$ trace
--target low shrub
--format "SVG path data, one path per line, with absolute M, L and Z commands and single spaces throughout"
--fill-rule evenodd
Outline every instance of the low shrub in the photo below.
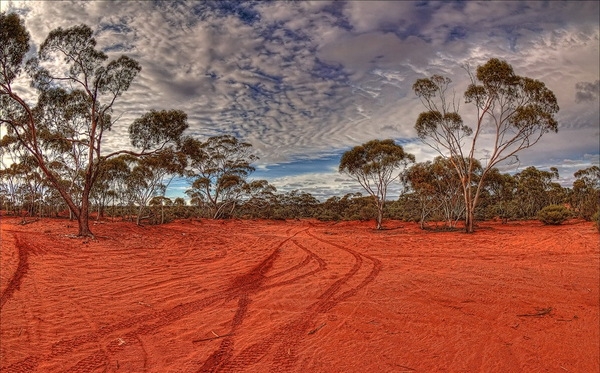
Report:
M 341 218 L 339 214 L 332 212 L 328 211 L 324 211 L 316 215 L 316 218 L 321 221 L 337 221 L 341 220 Z
M 571 213 L 565 206 L 561 205 L 549 205 L 540 210 L 537 216 L 539 220 L 545 224 L 550 225 L 560 225 L 566 220 L 571 217 Z

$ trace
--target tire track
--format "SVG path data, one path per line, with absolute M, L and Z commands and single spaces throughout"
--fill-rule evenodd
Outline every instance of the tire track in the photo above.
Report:
M 296 351 L 298 345 L 314 325 L 314 319 L 321 313 L 327 312 L 344 300 L 351 297 L 374 280 L 381 269 L 380 261 L 341 245 L 318 237 L 306 227 L 294 233 L 291 229 L 286 232 L 287 237 L 278 243 L 269 256 L 247 273 L 233 279 L 225 289 L 207 297 L 179 305 L 167 310 L 160 310 L 127 319 L 115 324 L 101 327 L 97 331 L 58 341 L 52 345 L 50 353 L 44 356 L 30 356 L 1 370 L 8 373 L 26 373 L 35 371 L 40 362 L 64 357 L 84 345 L 92 342 L 97 345 L 99 340 L 107 338 L 113 333 L 121 331 L 121 337 L 108 342 L 103 349 L 97 350 L 69 367 L 65 372 L 76 373 L 90 373 L 104 366 L 107 370 L 112 356 L 124 350 L 126 342 L 138 341 L 141 346 L 140 336 L 151 333 L 184 317 L 213 305 L 237 299 L 238 303 L 236 312 L 231 322 L 231 330 L 218 347 L 204 362 L 198 372 L 225 372 L 245 371 L 252 365 L 264 358 L 275 347 L 270 372 L 286 371 L 293 368 L 299 358 Z M 295 237 L 302 233 L 308 238 L 351 255 L 354 262 L 351 268 L 326 289 L 297 317 L 279 328 L 269 336 L 234 355 L 236 333 L 241 330 L 251 304 L 251 296 L 264 290 L 296 283 L 302 279 L 327 269 L 327 262 L 313 250 L 310 250 Z M 268 276 L 268 272 L 279 255 L 283 246 L 289 242 L 306 253 L 306 257 L 300 262 L 275 274 Z M 373 267 L 364 279 L 357 285 L 341 293 L 341 289 L 364 267 L 366 261 L 371 262 Z M 268 283 L 275 279 L 304 270 L 312 263 L 316 263 L 317 267 L 286 280 Z M 21 279 L 26 271 L 25 266 L 21 271 Z M 25 245 L 19 245 L 26 250 L 30 249 Z
M 29 268 L 28 259 L 28 255 L 31 250 L 30 246 L 15 235 L 15 239 L 16 241 L 15 245 L 18 251 L 18 255 L 19 259 L 16 271 L 13 275 L 6 288 L 0 296 L 0 310 L 4 305 L 12 296 L 14 292 L 20 289 L 20 286 Z
M 329 311 L 338 304 L 344 300 L 356 295 L 359 291 L 373 281 L 382 269 L 381 261 L 370 256 L 359 253 L 349 248 L 318 237 L 314 233 L 307 231 L 307 235 L 316 240 L 344 251 L 352 254 L 355 259 L 355 265 L 341 279 L 337 281 L 318 298 L 319 300 L 308 307 L 307 312 L 299 318 L 285 327 L 283 333 L 283 341 L 276 353 L 270 372 L 273 373 L 284 371 L 290 371 L 294 366 L 299 357 L 294 353 L 294 349 L 307 334 L 314 320 L 318 314 L 325 313 Z M 371 262 L 373 267 L 367 275 L 359 284 L 340 294 L 336 297 L 335 295 L 341 288 L 345 284 L 359 271 L 363 265 L 363 257 Z
M 326 261 L 299 243 L 296 239 L 291 238 L 302 232 L 298 232 L 286 240 L 275 252 L 248 275 L 244 276 L 255 280 L 251 291 L 255 292 L 294 283 L 303 278 L 326 269 Z M 245 316 L 249 303 L 250 292 L 244 292 L 240 297 L 238 306 L 229 335 L 221 343 L 218 349 L 206 360 L 196 373 L 215 373 L 223 370 L 230 372 L 242 370 L 249 365 L 253 364 L 262 359 L 275 343 L 284 341 L 284 336 L 294 329 L 303 330 L 308 328 L 310 320 L 306 320 L 306 325 L 300 328 L 288 325 L 260 344 L 254 344 L 242 352 L 242 358 L 234 358 L 233 352 L 235 331 L 239 328 Z M 292 243 L 308 254 L 302 262 L 268 277 L 264 275 L 276 257 L 272 256 L 290 239 Z M 318 263 L 318 268 L 290 279 L 267 285 L 263 285 L 265 280 L 280 277 L 303 268 L 314 260 Z M 242 277 L 233 283 L 245 282 Z M 261 277 L 257 278 L 259 273 Z M 289 234 L 290 230 L 285 233 Z
M 313 252 L 302 245 L 295 239 L 291 241 L 297 246 L 304 251 L 308 253 L 306 259 L 302 262 L 296 265 L 269 277 L 269 279 L 283 276 L 296 270 L 304 267 L 313 261 L 316 261 L 318 265 L 318 268 L 305 273 L 294 277 L 290 279 L 278 282 L 273 284 L 267 285 L 262 288 L 264 290 L 294 283 L 301 279 L 315 274 L 326 269 L 327 265 L 324 259 L 320 257 Z
M 51 346 L 51 352 L 43 356 L 30 356 L 5 368 L 2 368 L 2 372 L 11 373 L 27 373 L 34 372 L 40 361 L 52 360 L 68 354 L 85 344 L 98 341 L 116 332 L 129 330 L 119 339 L 110 341 L 105 349 L 98 350 L 77 362 L 65 372 L 74 373 L 91 373 L 99 367 L 108 364 L 110 356 L 124 349 L 122 341 L 138 339 L 140 335 L 149 334 L 186 316 L 204 309 L 212 305 L 220 302 L 224 303 L 239 297 L 238 308 L 231 326 L 237 328 L 242 322 L 245 317 L 249 302 L 248 294 L 258 291 L 266 278 L 265 274 L 271 267 L 274 261 L 279 255 L 282 246 L 308 227 L 291 234 L 292 228 L 285 232 L 290 236 L 280 241 L 269 256 L 246 274 L 236 277 L 228 287 L 224 290 L 202 299 L 178 305 L 170 309 L 156 311 L 143 315 L 133 317 L 112 325 L 100 327 L 98 331 L 58 341 Z M 225 338 L 220 349 L 212 355 L 225 355 L 229 349 L 228 344 L 233 345 L 233 339 Z M 26 248 L 25 254 L 29 253 L 30 247 L 24 244 L 18 246 Z M 219 361 L 227 359 L 219 358 Z M 219 365 L 213 363 L 214 367 Z
M 249 366 L 256 364 L 261 360 L 277 345 L 269 372 L 276 373 L 292 370 L 298 359 L 296 351 L 298 344 L 305 338 L 318 315 L 330 310 L 342 301 L 351 297 L 374 280 L 382 269 L 382 265 L 379 260 L 367 255 L 361 254 L 347 247 L 325 240 L 306 230 L 305 232 L 307 236 L 322 243 L 352 255 L 354 263 L 350 270 L 328 287 L 323 293 L 318 296 L 316 301 L 310 305 L 298 317 L 284 325 L 268 337 L 244 349 L 236 356 L 232 356 L 233 342 L 227 342 L 227 358 L 216 363 L 213 359 L 209 358 L 197 373 L 236 372 L 247 371 Z M 306 274 L 299 275 L 292 279 L 269 285 L 259 290 L 290 284 L 308 275 L 326 269 L 325 260 L 293 239 L 297 246 L 309 253 L 310 258 L 316 260 L 319 264 L 319 268 Z M 363 280 L 357 285 L 338 295 L 343 285 L 347 284 L 359 271 L 364 266 L 364 259 L 372 263 L 372 268 Z M 302 267 L 297 265 L 286 270 L 289 272 Z M 225 350 L 218 349 L 225 355 Z
M 360 290 L 365 287 L 374 280 L 382 269 L 382 265 L 381 261 L 368 255 L 359 253 L 346 247 L 315 236 L 312 232 L 307 232 L 307 234 L 316 240 L 336 247 L 341 250 L 349 252 L 356 258 L 361 258 L 360 261 L 364 258 L 368 260 L 372 263 L 373 267 L 369 274 L 364 278 L 362 282 L 358 285 L 344 292 L 330 302 L 331 307 L 328 306 L 323 308 L 320 312 L 325 312 L 327 311 L 340 302 L 355 295 Z
M 212 353 L 197 372 L 210 373 L 218 372 L 229 365 L 233 356 L 234 342 L 234 336 L 236 331 L 242 324 L 246 316 L 250 302 L 249 295 L 262 290 L 263 283 L 267 280 L 266 272 L 272 267 L 273 263 L 278 256 L 283 245 L 301 232 L 299 231 L 285 239 L 267 258 L 248 273 L 235 279 L 230 289 L 232 289 L 232 298 L 239 297 L 238 306 L 227 337 L 225 337 L 216 351 Z M 291 272 L 296 266 L 278 273 L 278 276 Z M 287 230 L 285 234 L 290 234 L 291 230 Z

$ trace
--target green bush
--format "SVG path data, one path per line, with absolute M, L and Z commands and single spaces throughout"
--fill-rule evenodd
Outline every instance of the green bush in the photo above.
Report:
M 540 210 L 538 214 L 538 219 L 545 224 L 550 225 L 559 225 L 569 218 L 571 217 L 571 213 L 565 206 L 561 205 L 549 205 Z
M 321 221 L 337 221 L 341 220 L 341 218 L 339 214 L 329 211 L 324 211 L 316 215 L 316 218 Z

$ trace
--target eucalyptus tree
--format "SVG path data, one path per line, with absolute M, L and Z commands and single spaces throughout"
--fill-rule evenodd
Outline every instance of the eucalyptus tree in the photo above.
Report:
M 134 159 L 133 168 L 126 179 L 127 191 L 132 199 L 138 206 L 138 210 L 136 222 L 140 226 L 144 209 L 151 200 L 161 201 L 165 199 L 165 192 L 171 179 L 177 175 L 183 175 L 187 162 L 186 155 L 181 152 L 175 152 L 171 148 L 155 154 Z M 163 217 L 164 209 L 161 214 Z M 165 219 L 161 218 L 161 222 Z
M 246 184 L 245 189 L 246 198 L 245 196 L 244 205 L 246 212 L 253 216 L 257 217 L 270 218 L 272 215 L 272 211 L 274 203 L 276 188 L 265 180 L 254 180 Z
M 21 204 L 19 192 L 19 188 L 26 173 L 25 166 L 20 163 L 13 163 L 6 167 L 4 163 L 0 169 L 0 194 L 2 202 L 2 209 L 11 214 L 17 214 Z
M 20 171 L 20 182 L 17 190 L 22 208 L 26 211 L 29 216 L 34 216 L 37 214 L 40 218 L 43 214 L 44 200 L 48 192 L 49 186 L 47 180 L 45 180 L 39 168 L 31 156 L 25 156 L 16 169 Z
M 2 195 L 2 208 L 9 213 L 18 214 L 23 205 L 22 196 L 20 192 L 23 190 L 22 185 L 30 167 L 26 163 L 28 153 L 23 150 L 18 144 L 16 137 L 7 134 L 0 139 L 0 192 Z
M 243 197 L 247 195 L 249 190 L 247 180 L 249 176 L 255 169 L 251 164 L 259 158 L 251 152 L 252 144 L 240 141 L 232 135 L 213 136 L 203 142 L 193 139 L 187 139 L 183 145 L 183 151 L 189 156 L 189 165 L 188 170 L 191 181 L 190 188 L 185 192 L 195 204 L 208 204 L 212 218 L 217 219 L 232 213 Z
M 594 165 L 590 167 L 576 171 L 573 176 L 577 179 L 573 182 L 573 186 L 571 198 L 571 204 L 576 210 L 579 216 L 587 220 L 591 219 L 592 216 L 600 210 L 600 167 Z
M 116 157 L 110 158 L 101 163 L 98 177 L 95 183 L 90 196 L 91 200 L 95 203 L 97 210 L 97 219 L 104 217 L 104 210 L 110 200 L 112 200 L 113 210 L 114 214 L 116 200 L 123 201 L 125 196 L 126 186 L 126 182 L 130 172 L 128 161 L 133 158 L 126 154 Z
M 278 194 L 276 197 L 276 206 L 274 214 L 274 218 L 282 219 L 295 218 L 295 219 L 312 217 L 314 214 L 319 202 L 313 195 L 307 192 L 295 189 L 282 194 Z
M 440 207 L 441 203 L 437 195 L 433 180 L 434 176 L 432 172 L 430 172 L 431 162 L 423 162 L 412 165 L 403 176 L 409 192 L 400 198 L 404 201 L 403 205 L 412 205 L 412 215 L 417 216 L 418 212 L 418 219 L 421 230 L 425 228 L 427 220 L 434 215 L 436 210 Z
M 516 217 L 518 210 L 518 205 L 515 196 L 517 189 L 517 181 L 513 175 L 506 173 L 501 173 L 496 167 L 488 172 L 486 179 L 486 185 L 484 199 L 483 203 L 487 205 L 487 213 L 488 217 L 499 217 L 503 223 L 507 223 L 510 218 Z
M 561 188 L 559 184 L 552 181 L 559 178 L 558 169 L 553 167 L 548 171 L 540 170 L 533 166 L 531 166 L 514 175 L 516 183 L 515 199 L 519 214 L 524 218 L 534 218 L 542 208 L 552 204 L 557 204 L 563 202 L 562 200 L 557 201 L 552 198 L 557 187 Z
M 354 193 L 348 193 L 341 197 L 335 196 L 331 197 L 319 205 L 318 219 L 323 220 L 357 220 L 362 218 L 363 211 L 367 210 L 372 204 L 371 198 L 367 196 L 368 202 L 364 199 L 359 191 Z
M 515 74 L 511 65 L 504 61 L 494 58 L 477 68 L 475 74 L 466 68 L 471 82 L 464 94 L 465 102 L 474 109 L 474 122 L 472 127 L 465 124 L 459 112 L 459 105 L 448 90 L 451 79 L 439 75 L 417 80 L 413 86 L 414 93 L 420 98 L 426 110 L 419 115 L 415 125 L 418 136 L 427 144 L 452 163 L 460 178 L 466 208 L 465 221 L 466 232 L 470 233 L 474 231 L 474 214 L 488 172 L 499 163 L 517 156 L 517 153 L 534 145 L 548 132 L 558 132 L 558 125 L 555 116 L 559 109 L 555 95 L 543 82 Z M 477 159 L 477 153 L 480 149 L 480 140 L 488 136 L 490 146 L 488 158 L 478 182 L 474 182 L 472 175 Z
M 27 173 L 26 165 L 19 163 L 13 163 L 9 166 L 0 168 L 0 194 L 2 197 L 2 209 L 6 211 L 7 213 L 17 215 L 19 212 L 23 204 L 21 192 L 25 177 Z
M 160 208 L 160 220 L 155 219 L 150 223 L 155 224 L 163 224 L 166 222 L 171 220 L 170 217 L 167 221 L 165 218 L 165 206 L 169 207 L 173 205 L 173 201 L 169 198 L 165 196 L 163 191 L 163 195 L 158 195 L 152 198 L 149 202 L 149 206 L 156 207 Z
M 414 155 L 405 152 L 402 146 L 397 144 L 391 139 L 385 140 L 372 140 L 362 145 L 356 146 L 342 155 L 339 167 L 339 172 L 346 174 L 359 183 L 373 199 L 374 204 L 377 210 L 376 225 L 376 229 L 382 229 L 382 224 L 385 202 L 389 185 L 400 178 L 400 173 L 406 168 L 408 164 L 415 161 Z
M 52 30 L 38 49 L 30 47 L 30 36 L 21 19 L 15 14 L 7 14 L 3 12 L 0 16 L 0 124 L 6 127 L 10 136 L 14 136 L 22 147 L 33 156 L 47 180 L 57 190 L 78 221 L 80 236 L 93 236 L 89 226 L 90 194 L 99 174 L 101 165 L 106 159 L 126 153 L 136 156 L 152 153 L 177 143 L 187 127 L 187 119 L 184 113 L 179 111 L 152 112 L 135 121 L 131 126 L 129 133 L 133 150 L 118 150 L 108 153 L 102 148 L 109 131 L 116 121 L 112 116 L 114 103 L 126 92 L 141 69 L 138 62 L 124 55 L 109 61 L 106 54 L 97 49 L 92 29 L 85 25 Z M 67 187 L 69 183 L 64 174 L 52 167 L 57 161 L 71 167 L 81 167 L 81 191 L 75 194 Z M 37 100 L 32 98 L 32 91 L 21 87 L 24 79 L 28 79 L 37 96 Z M 30 51 L 36 52 L 34 57 L 25 61 L 26 54 Z
M 184 207 L 186 204 L 186 200 L 181 197 L 176 197 L 173 201 L 173 205 L 179 207 Z
M 410 167 L 407 171 L 404 176 L 406 183 L 415 194 L 415 198 L 418 202 L 420 206 L 420 222 L 421 228 L 424 228 L 426 219 L 431 215 L 445 221 L 448 227 L 455 227 L 457 221 L 464 216 L 465 208 L 464 201 L 462 197 L 460 180 L 454 168 L 448 159 L 441 157 L 437 157 L 432 161 L 417 163 Z M 478 163 L 473 172 L 480 172 L 481 167 Z

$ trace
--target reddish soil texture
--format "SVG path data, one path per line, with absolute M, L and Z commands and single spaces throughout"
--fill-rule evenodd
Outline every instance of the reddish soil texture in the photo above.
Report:
M 1 224 L 1 300 L 0 371 L 9 373 L 36 372 L 191 372 L 598 372 L 600 357 L 599 327 L 599 235 L 593 223 L 571 221 L 561 226 L 543 226 L 540 222 L 482 223 L 476 233 L 422 231 L 413 223 L 386 222 L 387 230 L 375 231 L 373 222 L 324 223 L 312 221 L 180 221 L 161 226 L 141 227 L 125 222 L 105 222 L 92 226 L 97 239 L 73 238 L 76 226 L 66 220 L 42 220 L 21 226 L 18 219 L 3 217 Z

